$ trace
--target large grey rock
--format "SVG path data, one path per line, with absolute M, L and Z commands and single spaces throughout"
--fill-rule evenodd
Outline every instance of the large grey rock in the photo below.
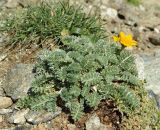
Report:
M 95 114 L 94 114 L 89 118 L 88 122 L 87 120 L 85 124 L 86 126 L 86 130 L 113 130 L 113 128 L 110 128 L 105 125 L 101 123 L 99 117 Z
M 146 81 L 145 88 L 148 90 L 152 90 L 156 95 L 160 95 L 160 49 L 155 49 L 154 51 L 150 52 L 142 53 L 138 54 L 136 59 L 137 61 L 136 60 L 137 67 L 139 74 L 139 78 L 147 80 Z
M 142 57 L 141 57 L 137 54 L 134 55 L 135 59 L 136 66 L 138 73 L 138 77 L 140 80 L 144 80 L 145 79 L 144 68 L 144 62 Z
M 10 107 L 13 103 L 11 99 L 12 98 L 6 97 L 0 97 L 0 109 L 6 108 Z
M 18 64 L 12 68 L 8 71 L 6 76 L 5 77 L 3 83 L 2 81 L 2 86 L 5 91 L 6 95 L 11 97 L 14 100 L 21 98 L 25 96 L 26 96 L 28 91 L 31 86 L 32 81 L 34 78 L 34 76 L 32 72 L 33 66 L 32 64 Z
M 20 124 L 24 124 L 26 121 L 25 116 L 29 111 L 29 109 L 23 109 L 21 110 L 16 112 L 11 115 L 8 119 L 9 123 Z
M 51 120 L 57 116 L 61 113 L 61 108 L 56 108 L 58 109 L 54 112 L 39 111 L 30 111 L 25 117 L 28 123 L 35 125 L 40 124 L 38 123 L 43 123 L 47 122 Z

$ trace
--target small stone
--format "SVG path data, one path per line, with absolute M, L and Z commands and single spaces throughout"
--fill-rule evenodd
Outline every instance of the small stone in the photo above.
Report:
M 11 99 L 12 98 L 4 97 L 0 97 L 0 110 L 2 108 L 6 108 L 10 107 L 13 103 Z
M 141 34 L 145 29 L 145 27 L 141 26 L 138 28 L 138 30 Z
M 94 114 L 89 118 L 88 122 L 87 120 L 85 124 L 86 126 L 86 130 L 114 130 L 114 129 L 105 125 L 101 123 L 99 117 L 95 114 Z
M 100 124 L 100 120 L 98 116 L 96 115 L 92 115 L 86 123 L 86 130 L 97 130 L 99 128 Z
M 77 127 L 73 124 L 67 124 L 67 126 L 68 130 L 76 130 Z
M 32 130 L 32 126 L 27 125 L 23 125 L 23 126 L 9 127 L 11 128 L 1 129 L 2 130 Z
M 160 32 L 160 30 L 156 28 L 154 28 L 154 33 L 155 31 L 158 35 Z
M 7 56 L 7 54 L 0 54 L 0 61 L 3 61 Z
M 148 90 L 148 94 L 151 99 L 155 99 L 156 98 L 156 94 L 151 90 Z
M 145 11 L 145 7 L 143 5 L 139 5 L 139 7 L 141 11 Z
M 8 119 L 9 123 L 20 124 L 24 124 L 26 121 L 25 116 L 29 111 L 29 109 L 23 109 L 21 110 L 16 112 L 12 114 L 10 118 Z
M 116 9 L 111 8 L 107 8 L 106 12 L 106 16 L 107 15 L 112 18 L 115 19 L 117 17 L 117 13 L 118 14 Z
M 1 80 L 0 82 L 0 96 L 3 96 L 1 97 L 5 96 L 3 88 L 1 86 Z
M 43 124 L 39 124 L 39 125 L 32 129 L 33 130 L 47 130 Z
M 16 8 L 18 5 L 18 1 L 20 0 L 7 0 L 7 2 L 5 6 L 8 8 Z
M 4 116 L 0 115 L 0 123 L 3 122 L 3 117 Z
M 155 36 L 150 36 L 149 39 L 152 44 L 156 45 L 160 45 L 160 35 L 153 35 Z
M 30 123 L 34 125 L 41 123 L 43 123 L 47 122 L 51 120 L 57 116 L 61 113 L 61 109 L 60 108 L 56 108 L 58 109 L 54 112 L 39 111 L 30 111 L 25 117 L 28 123 Z
M 125 24 L 129 26 L 134 26 L 135 24 L 135 22 L 133 21 L 128 20 L 124 22 L 126 23 Z
M 0 115 L 9 114 L 7 113 L 12 113 L 14 111 L 11 109 L 0 109 Z

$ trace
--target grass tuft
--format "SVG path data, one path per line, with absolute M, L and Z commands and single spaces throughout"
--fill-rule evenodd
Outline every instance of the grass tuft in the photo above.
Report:
M 10 37 L 10 41 L 9 44 L 15 45 L 19 43 L 20 45 L 29 44 L 35 42 L 35 38 L 37 43 L 42 43 L 43 40 L 51 38 L 55 39 L 60 42 L 60 38 L 66 35 L 73 35 L 78 36 L 85 35 L 94 39 L 95 40 L 99 39 L 104 38 L 104 32 L 100 23 L 97 17 L 93 17 L 88 15 L 83 12 L 81 7 L 76 7 L 72 5 L 69 4 L 69 2 L 63 2 L 65 1 L 57 3 L 56 3 L 52 5 L 49 5 L 45 3 L 40 4 L 42 5 L 29 7 L 27 9 L 17 16 L 17 15 L 11 18 L 8 18 L 6 23 L 3 28 L 3 31 L 6 31 Z

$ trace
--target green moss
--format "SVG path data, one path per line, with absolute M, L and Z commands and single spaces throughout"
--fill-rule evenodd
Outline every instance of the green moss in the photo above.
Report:
M 150 98 L 149 97 L 146 91 L 143 87 L 142 87 L 135 90 L 136 94 L 139 95 L 140 101 L 140 107 L 137 109 L 136 109 L 130 113 L 127 113 L 127 116 L 124 116 L 122 119 L 122 130 L 148 130 L 150 129 L 155 130 L 159 130 L 160 128 L 160 120 L 159 111 L 156 105 L 156 101 Z
M 136 6 L 138 6 L 140 4 L 140 0 L 127 0 L 127 2 Z

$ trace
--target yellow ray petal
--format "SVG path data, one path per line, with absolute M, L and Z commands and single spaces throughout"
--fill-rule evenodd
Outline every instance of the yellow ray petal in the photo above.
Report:
M 119 41 L 119 37 L 115 36 L 113 36 L 113 40 L 116 42 L 118 42 Z

